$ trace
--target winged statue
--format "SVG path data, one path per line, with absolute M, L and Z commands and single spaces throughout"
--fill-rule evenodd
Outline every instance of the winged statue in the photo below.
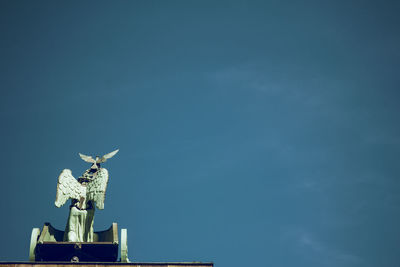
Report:
M 95 158 L 79 153 L 81 159 L 91 164 L 91 167 L 84 172 L 77 180 L 73 175 L 70 169 L 64 169 L 59 176 L 58 180 L 55 204 L 58 208 L 62 206 L 70 199 L 71 199 L 70 211 L 64 236 L 64 241 L 73 242 L 93 242 L 93 223 L 95 208 L 104 209 L 104 201 L 109 177 L 107 169 L 101 167 L 100 164 L 105 162 L 116 154 L 119 150 L 118 149 L 101 157 L 97 156 Z

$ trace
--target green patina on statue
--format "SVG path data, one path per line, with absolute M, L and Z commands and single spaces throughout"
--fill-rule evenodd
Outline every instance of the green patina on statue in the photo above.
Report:
M 108 180 L 109 178 L 108 171 L 99 165 L 114 156 L 119 150 L 118 149 L 101 157 L 94 157 L 79 154 L 83 160 L 91 164 L 91 167 L 87 170 L 76 180 L 69 169 L 64 169 L 58 177 L 57 190 L 55 205 L 60 208 L 71 198 L 68 220 L 64 231 L 55 228 L 48 222 L 44 223 L 42 230 L 33 227 L 30 241 L 29 254 L 29 261 L 39 261 L 104 262 L 117 262 L 118 258 L 118 250 L 120 247 L 120 262 L 128 263 L 127 229 L 121 229 L 121 240 L 119 241 L 117 223 L 113 222 L 111 227 L 102 231 L 94 231 L 93 224 L 95 208 L 104 209 L 104 203 Z
M 104 209 L 104 203 L 106 190 L 109 176 L 107 169 L 101 167 L 100 164 L 106 162 L 106 160 L 114 156 L 119 151 L 118 149 L 101 157 L 96 157 L 96 159 L 79 153 L 80 156 L 83 160 L 92 164 L 90 169 L 86 170 L 83 175 L 76 180 L 69 169 L 64 169 L 61 173 L 58 179 L 56 201 L 55 199 L 55 204 L 58 208 L 65 204 L 67 200 L 71 199 L 70 211 L 64 235 L 64 241 L 73 242 L 93 242 L 93 224 L 95 208 Z

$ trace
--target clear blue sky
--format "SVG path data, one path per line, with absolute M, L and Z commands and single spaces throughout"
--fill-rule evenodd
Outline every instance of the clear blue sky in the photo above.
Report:
M 372 267 L 398 266 L 400 261 L 400 163 L 399 89 L 400 79 L 400 6 L 398 1 L 121 1 L 4 1 L 0 2 L 0 51 L 1 187 L 0 260 L 27 260 L 31 230 L 47 221 L 60 229 L 64 229 L 68 213 L 67 205 L 58 210 L 54 205 L 57 178 L 62 169 L 69 168 L 76 177 L 90 166 L 79 158 L 77 153 L 102 155 L 120 147 L 120 152 L 103 166 L 111 173 L 104 210 L 96 213 L 95 230 L 107 229 L 113 221 L 128 229 L 130 258 L 135 261 L 213 261 L 217 267 L 262 266 L 330 267 L 355 266 Z

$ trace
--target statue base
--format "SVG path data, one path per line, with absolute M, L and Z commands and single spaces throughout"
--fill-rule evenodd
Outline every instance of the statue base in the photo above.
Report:
M 113 223 L 111 227 L 107 230 L 93 233 L 93 242 L 63 242 L 64 231 L 58 230 L 52 227 L 50 223 L 45 223 L 42 231 L 38 228 L 34 228 L 32 232 L 30 250 L 30 261 L 58 261 L 81 262 L 117 262 L 118 258 L 118 252 L 119 244 L 117 223 Z M 127 256 L 127 243 L 126 229 L 123 229 L 122 234 L 122 241 L 121 248 L 126 248 L 126 250 L 121 251 L 121 262 L 129 262 Z

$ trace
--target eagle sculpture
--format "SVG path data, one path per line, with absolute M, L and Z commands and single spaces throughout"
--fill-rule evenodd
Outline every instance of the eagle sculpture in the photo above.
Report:
M 119 150 L 118 149 L 101 157 L 94 158 L 79 153 L 80 157 L 85 161 L 92 164 L 90 168 L 84 172 L 82 176 L 77 179 L 75 179 L 69 169 L 64 169 L 59 176 L 58 180 L 55 204 L 58 208 L 65 204 L 67 200 L 71 199 L 70 212 L 64 236 L 64 241 L 75 242 L 93 242 L 93 223 L 95 206 L 99 209 L 104 209 L 104 201 L 109 177 L 107 169 L 101 168 L 100 164 L 105 162 L 116 154 Z

